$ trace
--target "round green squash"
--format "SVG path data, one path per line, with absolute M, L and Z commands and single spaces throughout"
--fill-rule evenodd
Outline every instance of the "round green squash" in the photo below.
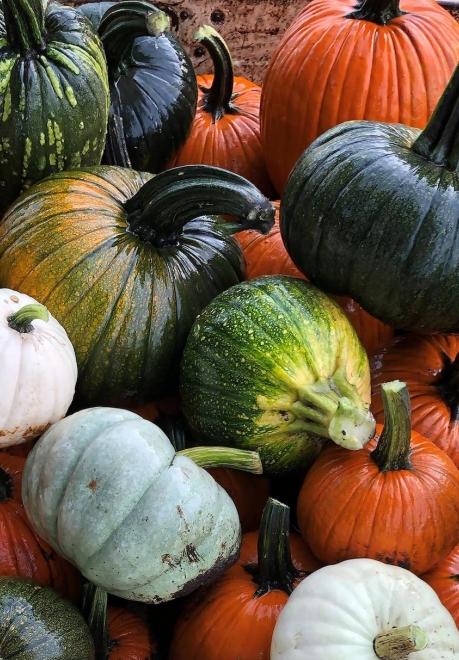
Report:
M 53 425 L 41 438 L 27 458 L 22 484 L 22 495 L 27 514 L 37 533 L 59 553 L 73 563 L 88 580 L 109 592 L 123 598 L 150 603 L 157 603 L 181 596 L 212 580 L 237 558 L 241 531 L 237 511 L 229 496 L 202 467 L 226 466 L 261 472 L 259 455 L 220 448 L 195 448 L 176 452 L 166 436 L 159 427 L 131 412 L 112 408 L 93 408 L 76 413 Z
M 304 153 L 291 173 L 282 201 L 282 236 L 287 249 L 297 266 L 315 283 L 326 291 L 351 296 L 370 313 L 385 322 L 398 328 L 426 332 L 458 332 L 459 326 L 459 67 L 455 72 L 428 125 L 423 131 L 401 125 L 361 121 L 346 122 L 324 133 Z
M 99 39 L 85 18 L 76 10 L 43 0 L 3 0 L 3 10 L 0 15 L 0 212 L 4 210 L 24 188 L 56 171 L 99 164 L 104 150 L 109 98 L 108 77 L 104 53 Z
M 181 389 L 184 411 L 192 429 L 198 439 L 259 451 L 265 472 L 278 473 L 303 468 L 309 464 L 321 449 L 324 437 L 350 449 L 359 449 L 373 436 L 375 425 L 369 409 L 370 395 L 370 377 L 367 355 L 349 321 L 337 304 L 313 286 L 295 278 L 275 276 L 256 279 L 233 287 L 219 296 L 198 316 L 187 341 L 181 367 Z
M 187 335 L 197 315 L 217 294 L 244 278 L 243 254 L 230 234 L 249 226 L 267 232 L 274 222 L 274 209 L 258 189 L 241 177 L 226 171 L 205 166 L 187 166 L 167 171 L 155 177 L 116 167 L 100 166 L 55 175 L 35 185 L 12 206 L 0 225 L 0 285 L 29 294 L 46 306 L 65 328 L 75 349 L 78 365 L 77 396 L 81 404 L 117 404 L 131 397 L 150 399 L 173 387 L 178 375 L 178 365 Z M 223 213 L 236 217 L 237 221 L 232 223 L 218 216 L 205 215 Z
M 75 607 L 57 595 L 51 588 L 39 586 L 30 581 L 14 577 L 2 577 L 0 579 L 0 658 L 7 660 L 11 658 L 18 660 L 93 660 L 95 657 L 93 641 L 89 630 L 82 616 Z

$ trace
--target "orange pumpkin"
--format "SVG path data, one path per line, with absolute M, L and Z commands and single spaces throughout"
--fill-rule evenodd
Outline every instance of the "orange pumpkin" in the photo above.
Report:
M 202 26 L 194 36 L 209 52 L 213 62 L 214 74 L 198 76 L 199 95 L 197 112 L 188 139 L 172 160 L 171 166 L 194 164 L 205 164 L 225 168 L 243 176 L 254 184 L 268 196 L 272 196 L 273 190 L 267 172 L 262 151 L 259 124 L 259 113 L 261 94 L 261 87 L 242 77 L 234 77 L 231 56 L 226 44 L 220 35 L 211 26 Z
M 29 524 L 21 499 L 21 489 L 22 475 L 25 461 L 22 457 L 9 455 L 2 452 L 0 456 L 0 576 L 18 576 L 30 579 L 42 586 L 51 586 L 63 596 L 75 602 L 80 598 L 80 577 L 76 569 L 56 554 L 53 549 L 36 535 Z
M 291 592 L 301 579 L 321 566 L 313 556 L 297 534 L 289 536 L 289 507 L 270 498 L 265 508 L 259 532 L 244 534 L 239 561 L 204 593 L 199 593 L 189 601 L 188 606 L 179 618 L 175 628 L 168 660 L 255 660 L 269 660 L 272 635 L 276 621 Z
M 381 422 L 383 418 L 383 408 L 380 387 L 383 382 L 398 378 L 406 382 L 410 393 L 413 429 L 433 442 L 448 454 L 455 464 L 459 468 L 459 335 L 449 335 L 418 336 L 410 334 L 398 337 L 388 346 L 374 357 L 372 363 L 372 382 L 373 386 L 372 405 L 373 413 L 377 421 Z
M 324 450 L 306 476 L 298 501 L 298 523 L 314 554 L 322 561 L 329 564 L 352 558 L 370 558 L 404 567 L 419 575 L 429 570 L 459 542 L 459 472 L 449 457 L 437 447 L 410 428 L 409 397 L 405 384 L 396 381 L 382 386 L 385 414 L 385 426 L 377 426 L 376 438 L 363 449 L 353 452 L 334 446 Z
M 429 572 L 422 576 L 422 577 L 435 591 L 445 607 L 449 610 L 459 628 L 459 544 L 452 551 Z
M 108 637 L 109 635 L 107 660 L 151 660 L 156 654 L 156 645 L 150 634 L 148 627 L 144 620 L 135 613 L 124 608 L 119 607 L 109 606 L 108 609 Z
M 207 470 L 229 495 L 233 501 L 237 509 L 241 524 L 242 531 L 247 532 L 257 529 L 260 523 L 263 508 L 269 496 L 270 488 L 269 480 L 262 476 L 258 475 L 254 475 L 235 470 L 223 468 L 216 468 Z
M 364 0 L 358 4 L 353 0 L 312 0 L 300 13 L 279 43 L 272 57 L 263 87 L 261 110 L 262 143 L 269 174 L 278 194 L 282 193 L 289 173 L 306 147 L 326 130 L 348 120 L 361 119 L 398 123 L 424 128 L 459 59 L 459 24 L 433 0 Z
M 368 313 L 355 301 L 351 298 L 339 296 L 333 296 L 345 313 L 351 322 L 367 352 L 370 355 L 390 343 L 394 336 L 394 329 Z

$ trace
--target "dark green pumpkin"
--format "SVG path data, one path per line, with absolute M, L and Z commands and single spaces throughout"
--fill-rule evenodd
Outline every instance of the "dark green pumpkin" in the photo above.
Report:
M 323 438 L 329 438 L 350 449 L 360 449 L 374 434 L 374 420 L 368 411 L 370 398 L 370 378 L 367 356 L 352 326 L 338 305 L 313 286 L 295 278 L 274 276 L 255 279 L 233 287 L 221 294 L 197 317 L 187 341 L 181 368 L 181 392 L 184 412 L 193 432 L 199 440 L 259 451 L 265 473 L 281 473 L 303 468 L 310 464 L 322 447 Z
M 274 221 L 274 208 L 252 183 L 230 172 L 206 166 L 188 166 L 167 171 L 156 177 L 117 167 L 101 166 L 95 168 L 58 174 L 35 185 L 12 206 L 0 225 L 0 286 L 20 285 L 18 290 L 36 296 L 65 327 L 75 349 L 79 373 L 77 396 L 85 404 L 112 403 L 131 397 L 150 399 L 166 392 L 176 379 L 176 371 L 187 335 L 197 315 L 220 292 L 243 279 L 244 271 L 242 254 L 231 234 L 248 226 L 268 232 Z M 232 215 L 239 221 L 234 224 L 219 217 L 203 217 L 203 213 Z
M 428 125 L 423 132 L 406 126 L 362 121 L 347 122 L 327 131 L 306 150 L 291 173 L 282 202 L 282 235 L 288 251 L 297 266 L 318 286 L 332 293 L 350 295 L 371 314 L 394 327 L 425 332 L 459 332 L 459 67 L 454 74 Z
M 117 2 L 94 2 L 84 4 L 78 7 L 78 11 L 90 20 L 94 30 L 98 31 L 101 22 L 103 17 L 107 10 L 114 6 Z
M 116 4 L 106 12 L 99 27 L 99 31 L 106 53 L 109 72 L 111 103 L 109 114 L 121 117 L 127 149 L 133 167 L 140 171 L 157 172 L 164 168 L 177 149 L 185 142 L 195 115 L 198 94 L 196 78 L 191 61 L 177 40 L 169 31 L 169 20 L 166 14 L 144 0 L 126 0 Z M 112 154 L 107 152 L 103 162 L 114 165 L 123 165 L 112 158 Z
M 3 10 L 0 14 L 0 210 L 4 210 L 19 194 L 22 189 L 54 172 L 66 169 L 99 164 L 104 150 L 109 98 L 107 71 L 103 50 L 99 39 L 88 23 L 76 10 L 40 0 L 3 0 Z
M 93 640 L 83 617 L 75 607 L 63 599 L 50 588 L 39 586 L 29 581 L 11 577 L 0 577 L 0 659 L 7 660 L 11 658 L 18 660 L 93 660 L 95 656 Z

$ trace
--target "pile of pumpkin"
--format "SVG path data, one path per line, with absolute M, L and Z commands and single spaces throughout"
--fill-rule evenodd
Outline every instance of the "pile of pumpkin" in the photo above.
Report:
M 272 660 L 448 659 L 459 654 L 459 333 L 459 140 L 459 25 L 432 0 L 312 0 L 301 12 L 275 51 L 263 88 L 235 76 L 229 49 L 215 29 L 204 25 L 195 36 L 211 55 L 215 74 L 197 77 L 164 12 L 144 0 L 84 4 L 79 10 L 40 0 L 2 0 L 0 97 L 0 656 L 39 660 L 103 658 L 137 660 L 163 656 L 176 660 Z

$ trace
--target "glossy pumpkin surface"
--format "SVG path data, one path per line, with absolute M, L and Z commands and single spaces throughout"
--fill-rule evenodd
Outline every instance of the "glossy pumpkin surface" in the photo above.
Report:
M 217 297 L 196 320 L 186 344 L 181 369 L 181 389 L 184 412 L 193 431 L 202 440 L 255 449 L 260 453 L 266 472 L 282 472 L 300 469 L 312 461 L 321 448 L 323 438 L 330 437 L 350 448 L 361 447 L 373 435 L 374 423 L 368 412 L 369 398 L 369 372 L 366 354 L 349 322 L 338 306 L 324 294 L 305 282 L 289 277 L 265 277 L 238 285 Z
M 10 286 L 14 283 L 47 306 L 50 312 L 64 324 L 76 352 L 79 374 L 77 393 L 80 402 L 103 403 L 137 396 L 150 399 L 158 394 L 163 395 L 173 386 L 177 364 L 187 335 L 196 316 L 218 293 L 243 279 L 242 255 L 230 233 L 246 226 L 257 226 L 267 232 L 272 224 L 273 209 L 254 186 L 236 175 L 205 167 L 178 168 L 161 174 L 152 181 L 150 175 L 119 168 L 101 166 L 93 169 L 61 173 L 36 185 L 11 208 L 0 227 L 0 282 Z M 241 222 L 231 226 L 219 217 L 201 217 L 203 202 L 207 211 L 229 213 Z
M 282 193 L 291 170 L 305 148 L 328 129 L 348 120 L 368 120 L 399 123 L 420 128 L 425 126 L 459 58 L 459 26 L 451 16 L 433 0 L 366 0 L 358 6 L 353 0 L 314 0 L 305 6 L 281 40 L 273 54 L 263 87 L 261 115 L 262 142 L 269 173 L 278 193 Z M 368 147 L 368 158 L 372 157 L 373 150 Z
M 459 542 L 459 472 L 449 457 L 432 443 L 410 429 L 408 412 L 409 400 L 406 390 L 399 390 L 399 382 L 395 387 L 394 401 L 386 405 L 386 420 L 384 428 L 378 425 L 375 439 L 359 452 L 347 452 L 338 447 L 330 447 L 324 450 L 306 476 L 298 501 L 298 523 L 303 536 L 307 539 L 313 553 L 324 563 L 329 564 L 353 558 L 366 557 L 405 567 L 417 575 L 428 571 Z
M 73 660 L 95 660 L 94 647 L 89 630 L 83 618 L 76 608 L 61 598 L 50 588 L 42 587 L 31 582 L 9 577 L 0 577 L 0 654 L 2 658 L 15 658 L 19 660 Z
M 1 193 L 0 210 L 4 211 L 24 188 L 56 171 L 99 164 L 104 150 L 109 96 L 106 64 L 100 41 L 87 22 L 77 11 L 54 2 L 44 3 L 40 0 L 5 0 L 0 17 L 0 64 L 2 79 L 0 98 L 2 117 L 0 124 L 0 187 Z
M 422 576 L 422 577 L 435 591 L 443 604 L 453 617 L 457 625 L 459 625 L 459 546 L 457 546 L 430 571 Z
M 259 118 L 261 87 L 243 77 L 234 77 L 231 56 L 227 46 L 219 34 L 211 26 L 204 26 L 198 30 L 195 36 L 209 51 L 213 62 L 214 74 L 198 76 L 197 80 L 199 91 L 197 112 L 193 122 L 190 134 L 183 146 L 172 161 L 172 165 L 201 164 L 213 165 L 234 171 L 248 179 L 267 195 L 272 195 L 273 191 L 266 170 L 261 144 Z
M 459 329 L 459 252 L 456 245 L 459 200 L 457 131 L 453 130 L 459 93 L 459 66 L 446 89 L 427 127 L 422 133 L 407 126 L 369 122 L 347 122 L 323 134 L 305 152 L 292 171 L 282 202 L 282 233 L 285 244 L 296 265 L 324 290 L 351 296 L 372 315 L 397 328 L 425 332 L 450 332 Z
M 107 58 L 110 86 L 110 117 L 118 116 L 122 119 L 123 133 L 132 167 L 141 171 L 157 172 L 164 168 L 174 153 L 185 141 L 195 114 L 198 90 L 192 63 L 178 41 L 169 31 L 169 18 L 152 4 L 143 0 L 125 0 L 116 4 L 105 13 L 99 27 L 99 32 Z M 107 160 L 107 153 L 105 161 L 115 166 L 123 164 Z
M 88 18 L 92 25 L 95 32 L 97 32 L 103 17 L 107 10 L 114 6 L 115 2 L 93 2 L 89 3 L 85 3 L 81 5 L 77 8 L 79 12 L 87 18 Z
M 184 595 L 213 579 L 236 559 L 240 543 L 240 523 L 233 502 L 208 473 L 185 455 L 178 455 L 165 435 L 158 427 L 131 412 L 112 408 L 93 408 L 76 413 L 55 424 L 40 439 L 27 459 L 22 490 L 24 505 L 34 528 L 57 552 L 71 561 L 90 582 L 113 594 L 127 599 L 150 603 L 158 603 Z
M 396 340 L 374 356 L 372 363 L 372 410 L 377 421 L 381 423 L 384 417 L 380 386 L 384 382 L 399 378 L 407 383 L 410 395 L 412 428 L 430 440 L 448 454 L 455 464 L 459 467 L 459 393 L 458 385 L 459 380 L 459 337 L 455 335 L 442 335 L 420 336 L 411 334 L 395 338 Z
M 25 462 L 23 458 L 0 453 L 0 575 L 28 578 L 43 586 L 51 586 L 63 596 L 73 601 L 77 601 L 80 594 L 80 578 L 75 568 L 56 554 L 51 547 L 36 535 L 28 520 L 22 503 L 21 494 L 22 475 Z
M 108 651 L 108 660 L 153 660 L 156 656 L 156 645 L 151 636 L 147 625 L 140 616 L 133 612 L 121 607 L 109 606 L 108 611 L 108 630 L 109 634 Z
M 301 538 L 295 534 L 288 535 L 288 516 L 287 512 L 287 528 L 280 530 L 277 523 L 269 529 L 244 534 L 239 560 L 204 594 L 198 594 L 190 602 L 176 624 L 169 657 L 172 660 L 252 660 L 268 660 L 274 626 L 292 591 L 302 579 L 320 567 L 320 563 L 313 557 Z M 262 535 L 271 533 L 273 537 L 262 540 Z M 280 508 L 289 509 L 278 502 Z

